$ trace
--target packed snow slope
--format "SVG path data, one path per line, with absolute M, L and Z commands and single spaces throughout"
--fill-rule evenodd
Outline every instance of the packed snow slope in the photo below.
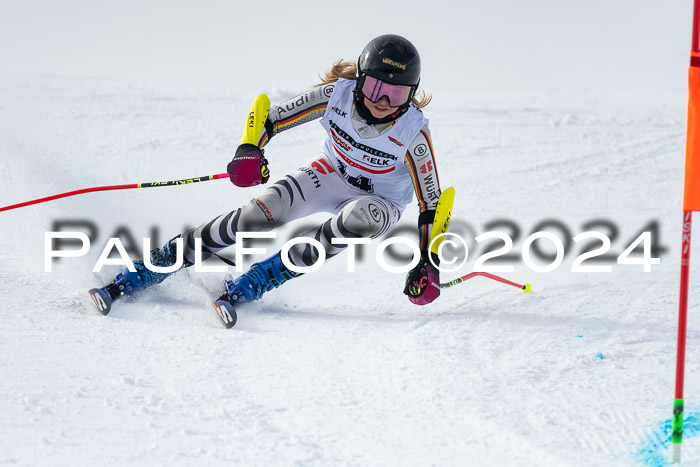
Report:
M 459 271 L 442 274 L 443 282 L 470 271 L 482 250 L 473 236 L 494 229 L 513 235 L 513 272 L 500 273 L 510 280 L 532 283 L 532 294 L 480 277 L 446 290 L 431 306 L 414 307 L 402 293 L 404 276 L 383 271 L 374 260 L 375 241 L 354 273 L 346 273 L 347 254 L 330 260 L 321 271 L 298 278 L 239 312 L 237 327 L 225 331 L 211 306 L 225 274 L 184 271 L 132 300 L 118 301 L 109 317 L 102 317 L 90 303 L 86 290 L 109 282 L 121 268 L 107 265 L 99 274 L 90 272 L 109 237 L 120 236 L 126 244 L 156 234 L 158 243 L 244 204 L 261 190 L 236 188 L 225 180 L 175 187 L 93 193 L 0 213 L 0 465 L 463 465 L 662 465 L 667 459 L 673 394 L 685 127 L 685 99 L 634 96 L 610 98 L 592 96 L 444 95 L 434 88 L 435 100 L 427 109 L 442 187 L 454 186 L 457 194 L 453 225 L 469 241 L 470 259 Z M 231 89 L 157 88 L 132 82 L 48 77 L 22 78 L 0 77 L 0 202 L 2 206 L 79 188 L 178 179 L 221 173 L 235 151 L 252 96 L 234 94 Z M 700 260 L 692 264 L 686 383 L 686 465 L 700 465 L 698 417 L 700 394 L 700 324 L 698 320 Z M 274 181 L 319 152 L 324 133 L 317 122 L 277 135 L 266 149 Z M 551 273 L 536 272 L 519 258 L 525 238 L 534 230 L 549 230 L 570 245 L 563 263 Z M 87 256 L 54 260 L 51 273 L 44 272 L 44 234 L 57 228 L 89 232 L 94 238 Z M 611 261 L 583 265 L 610 265 L 610 273 L 573 273 L 570 267 L 583 248 L 571 238 L 590 229 L 611 236 Z M 661 262 L 645 274 L 641 265 L 619 265 L 613 260 L 652 222 Z M 288 238 L 328 217 L 322 214 L 292 224 L 266 247 L 271 254 Z M 415 227 L 417 208 L 411 204 L 399 225 L 408 230 Z M 277 103 L 303 90 L 262 90 Z M 554 251 L 548 241 L 538 241 L 539 248 Z

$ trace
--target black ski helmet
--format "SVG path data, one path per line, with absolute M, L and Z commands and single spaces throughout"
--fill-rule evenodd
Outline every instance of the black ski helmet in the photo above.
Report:
M 390 34 L 379 36 L 368 43 L 362 52 L 358 60 L 358 75 L 366 74 L 388 83 L 395 84 L 413 86 L 417 87 L 420 80 L 421 66 L 420 57 L 416 48 L 406 39 L 397 35 Z
M 406 111 L 418 87 L 420 80 L 421 66 L 420 57 L 417 50 L 410 41 L 399 35 L 387 34 L 375 38 L 366 45 L 358 59 L 357 66 L 357 83 L 354 91 L 355 95 L 356 107 L 360 116 L 370 123 L 385 123 L 396 119 Z M 363 95 L 361 90 L 366 75 L 393 84 L 411 86 L 412 90 L 408 101 L 394 114 L 383 119 L 375 119 L 363 104 Z

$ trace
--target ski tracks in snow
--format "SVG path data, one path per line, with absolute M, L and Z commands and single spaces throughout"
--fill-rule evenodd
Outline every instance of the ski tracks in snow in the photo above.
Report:
M 520 100 L 498 96 L 427 108 L 443 187 L 456 186 L 455 216 L 478 226 L 500 216 L 523 222 L 552 217 L 578 221 L 593 217 L 613 217 L 626 237 L 655 216 L 669 251 L 650 275 L 627 265 L 609 275 L 574 275 L 563 266 L 552 274 L 533 274 L 517 263 L 514 280 L 525 274 L 534 291 L 528 295 L 488 282 L 472 281 L 444 291 L 437 303 L 415 308 L 401 293 L 404 278 L 367 266 L 354 276 L 343 273 L 341 254 L 320 273 L 305 275 L 240 312 L 238 325 L 232 330 L 223 330 L 210 304 L 222 277 L 182 273 L 133 300 L 120 302 L 106 319 L 93 310 L 85 291 L 114 277 L 112 267 L 95 276 L 90 271 L 98 254 L 56 262 L 53 274 L 43 273 L 43 234 L 55 219 L 91 219 L 101 228 L 94 249 L 104 246 L 107 236 L 124 224 L 137 239 L 159 226 L 162 240 L 247 202 L 255 193 L 217 182 L 207 185 L 117 194 L 98 193 L 2 214 L 9 226 L 0 242 L 0 371 L 0 463 L 27 465 L 123 465 L 222 464 L 263 465 L 627 465 L 649 461 L 638 453 L 666 450 L 661 430 L 671 411 L 675 326 L 680 205 L 684 108 L 624 106 L 589 100 Z M 238 135 L 229 128 L 248 110 L 248 98 L 225 93 L 168 91 L 106 81 L 51 78 L 24 81 L 3 78 L 3 113 L 0 122 L 0 167 L 9 182 L 0 187 L 0 198 L 8 204 L 92 184 L 127 183 L 219 172 L 230 158 Z M 315 153 L 322 130 L 309 128 L 270 144 L 267 151 L 277 176 L 294 169 Z M 697 393 L 700 334 L 690 326 L 686 391 Z M 416 208 L 409 205 L 401 222 L 414 227 Z M 692 436 L 687 446 L 690 463 L 696 439 Z M 700 302 L 691 294 L 691 311 Z

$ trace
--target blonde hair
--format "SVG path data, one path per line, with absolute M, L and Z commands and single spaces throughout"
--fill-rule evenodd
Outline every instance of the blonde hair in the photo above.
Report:
M 351 80 L 355 80 L 357 67 L 356 62 L 339 59 L 333 64 L 331 68 L 321 75 L 319 73 L 319 78 L 321 79 L 321 83 L 314 85 L 316 87 L 335 82 L 341 78 Z M 427 94 L 424 90 L 419 89 L 411 100 L 418 109 L 422 108 L 426 106 L 431 102 L 432 96 L 431 94 Z

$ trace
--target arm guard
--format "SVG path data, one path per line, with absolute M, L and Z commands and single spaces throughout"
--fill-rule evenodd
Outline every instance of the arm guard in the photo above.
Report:
M 251 106 L 240 145 L 249 144 L 257 145 L 267 122 L 270 109 L 270 101 L 267 95 L 263 94 L 257 96 Z

